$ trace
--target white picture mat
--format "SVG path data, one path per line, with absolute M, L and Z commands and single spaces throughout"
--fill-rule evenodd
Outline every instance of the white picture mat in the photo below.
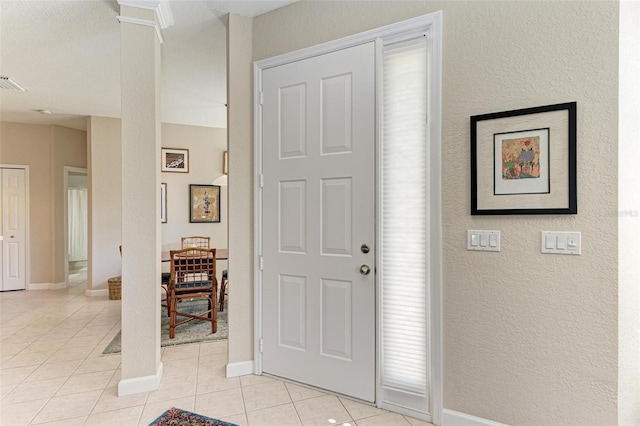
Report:
M 189 173 L 189 149 L 183 149 L 161 148 L 161 171 L 166 172 L 176 172 Z M 172 154 L 176 154 L 182 157 L 183 160 L 181 164 L 171 167 L 167 165 L 167 156 Z
M 499 195 L 530 194 L 541 194 L 548 193 L 550 188 L 549 181 L 549 129 L 537 129 L 525 131 L 517 132 L 512 132 L 494 135 L 494 181 L 495 179 L 494 194 Z M 539 166 L 540 174 L 539 178 L 507 179 L 502 179 L 502 141 L 512 139 L 534 138 L 536 136 L 540 138 L 539 143 Z
M 477 210 L 526 209 L 552 209 L 569 208 L 569 149 L 568 132 L 569 110 L 561 110 L 487 120 L 476 121 L 477 201 Z M 549 128 L 549 175 L 551 192 L 547 194 L 526 194 L 494 195 L 494 150 L 493 138 L 495 133 L 517 132 L 537 128 Z

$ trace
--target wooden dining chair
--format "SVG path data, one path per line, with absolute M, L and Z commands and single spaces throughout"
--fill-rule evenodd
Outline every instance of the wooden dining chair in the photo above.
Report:
M 175 338 L 175 328 L 193 320 L 210 321 L 212 333 L 217 332 L 217 295 L 218 285 L 216 277 L 216 249 L 210 249 L 193 247 L 170 251 L 171 273 L 167 294 L 170 323 L 169 338 Z M 206 309 L 197 309 L 198 312 L 186 312 L 186 303 L 177 303 L 188 299 L 207 299 Z
M 200 236 L 191 236 L 187 237 L 181 237 L 181 247 L 182 249 L 190 247 L 206 248 L 210 248 L 210 237 Z

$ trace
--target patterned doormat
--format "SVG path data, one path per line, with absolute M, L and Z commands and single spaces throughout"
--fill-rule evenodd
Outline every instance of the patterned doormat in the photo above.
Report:
M 169 339 L 169 318 L 165 307 L 161 308 L 161 346 L 163 347 L 207 341 L 227 340 L 228 332 L 227 311 L 222 312 L 218 312 L 217 321 L 217 333 L 211 334 L 211 322 L 195 320 L 177 327 L 174 339 Z M 193 300 L 185 300 L 180 303 L 180 311 L 191 313 L 201 312 L 206 310 L 207 301 L 203 299 L 195 299 Z M 107 346 L 103 351 L 103 355 L 121 353 L 121 332 L 118 333 Z
M 200 415 L 198 414 L 172 407 L 155 420 L 148 426 L 227 426 L 237 426 L 237 425 L 219 420 Z

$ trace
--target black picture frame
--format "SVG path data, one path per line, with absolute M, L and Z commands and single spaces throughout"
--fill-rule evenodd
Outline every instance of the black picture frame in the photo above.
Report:
M 577 102 L 549 105 L 470 116 L 471 215 L 577 214 L 577 169 L 576 136 Z
M 189 215 L 190 223 L 218 223 L 221 221 L 220 216 L 220 186 L 216 185 L 210 185 L 190 184 L 189 199 Z

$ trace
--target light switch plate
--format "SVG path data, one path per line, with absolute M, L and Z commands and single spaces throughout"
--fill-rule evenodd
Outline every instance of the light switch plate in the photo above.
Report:
M 467 230 L 467 249 L 474 251 L 493 251 L 500 252 L 500 231 L 488 230 Z
M 581 255 L 581 232 L 563 232 L 541 231 L 541 253 L 556 254 Z

